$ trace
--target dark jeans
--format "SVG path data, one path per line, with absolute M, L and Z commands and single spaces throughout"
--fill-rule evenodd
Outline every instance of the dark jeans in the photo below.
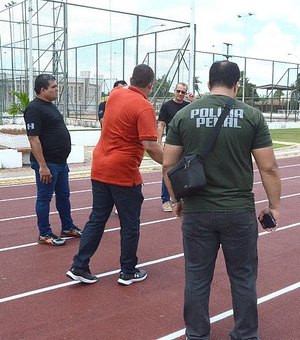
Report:
M 114 203 L 117 209 L 120 221 L 121 229 L 120 233 L 121 237 L 121 254 L 120 259 L 121 267 L 121 271 L 127 274 L 133 274 L 138 260 L 136 253 L 138 247 L 140 228 L 140 218 L 141 206 L 144 198 L 141 189 L 141 185 L 130 187 L 108 184 L 98 181 L 92 180 L 93 206 L 89 219 L 84 228 L 80 242 L 78 254 L 74 256 L 73 263 L 73 267 L 83 269 L 88 269 L 90 259 L 97 249 L 102 237 L 106 223 L 111 213 Z
M 245 212 L 211 213 L 188 213 L 184 214 L 182 227 L 185 262 L 185 273 L 186 279 L 184 313 L 187 339 L 209 339 L 210 330 L 209 307 L 210 288 L 214 273 L 215 263 L 220 245 L 221 245 L 225 260 L 227 272 L 230 280 L 235 327 L 230 334 L 231 339 L 259 339 L 257 331 L 258 326 L 256 284 L 258 263 L 257 246 L 258 230 L 257 219 L 254 211 L 243 211 Z
M 45 184 L 40 181 L 39 164 L 35 162 L 31 162 L 31 168 L 35 170 L 36 183 L 37 187 L 37 191 L 36 210 L 37 220 L 40 236 L 44 236 L 52 232 L 49 221 L 50 202 L 55 191 L 56 207 L 59 214 L 61 222 L 61 229 L 70 229 L 74 225 L 71 216 L 70 194 L 69 183 L 69 168 L 67 164 L 60 164 L 46 163 L 52 175 L 52 180 L 50 184 Z
M 170 201 L 170 196 L 167 188 L 165 184 L 164 179 L 162 179 L 161 193 L 161 197 L 162 203 L 164 203 Z

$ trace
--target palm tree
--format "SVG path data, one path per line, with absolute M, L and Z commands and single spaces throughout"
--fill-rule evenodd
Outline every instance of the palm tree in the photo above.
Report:
M 8 113 L 14 116 L 20 113 L 24 113 L 24 112 L 30 101 L 29 98 L 28 94 L 24 92 L 18 92 L 14 90 L 10 92 L 18 98 L 18 102 L 13 102 L 9 108 L 7 110 Z

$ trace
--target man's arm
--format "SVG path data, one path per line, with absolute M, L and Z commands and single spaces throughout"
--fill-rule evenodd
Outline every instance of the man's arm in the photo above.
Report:
M 183 152 L 183 148 L 184 147 L 175 145 L 165 144 L 163 154 L 163 174 L 164 180 L 171 198 L 171 205 L 177 217 L 181 217 L 182 215 L 182 202 L 176 200 L 171 183 L 167 174 L 168 171 L 181 159 Z
M 276 227 L 277 227 L 279 219 L 280 198 L 281 192 L 281 184 L 279 172 L 273 149 L 272 147 L 265 147 L 267 148 L 253 149 L 252 153 L 258 167 L 264 188 L 268 197 L 269 205 L 267 208 L 263 209 L 259 215 L 259 221 L 267 213 L 271 213 L 276 221 Z M 274 230 L 277 228 L 271 228 L 266 230 L 270 231 Z
M 158 137 L 158 141 L 161 145 L 162 144 L 162 140 L 164 131 L 166 124 L 164 121 L 158 121 L 157 132 Z
M 163 150 L 161 144 L 160 144 L 156 141 L 141 141 L 144 147 L 146 152 L 148 153 L 151 158 L 160 164 L 162 164 L 163 158 Z
M 51 173 L 47 165 L 44 157 L 43 154 L 42 146 L 40 142 L 39 136 L 28 136 L 28 138 L 31 148 L 33 154 L 39 165 L 39 167 L 40 179 L 42 183 L 47 184 L 51 182 L 51 177 L 52 179 Z

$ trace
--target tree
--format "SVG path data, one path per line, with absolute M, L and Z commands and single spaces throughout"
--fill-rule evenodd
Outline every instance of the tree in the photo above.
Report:
M 276 98 L 280 100 L 281 98 L 284 94 L 282 90 L 277 90 L 274 92 L 274 96 L 272 97 Z
M 163 77 L 157 79 L 155 82 L 151 93 L 150 96 L 152 96 L 156 93 L 156 96 L 157 97 L 163 97 L 163 98 L 167 97 L 171 95 L 170 90 L 169 92 L 171 85 L 171 80 L 165 79 L 166 77 L 166 75 L 161 76 Z M 157 94 L 156 91 L 157 91 L 158 91 Z
M 9 114 L 14 116 L 20 113 L 24 113 L 24 112 L 30 101 L 29 99 L 29 95 L 27 93 L 23 92 L 18 92 L 14 90 L 10 92 L 18 98 L 18 102 L 14 102 L 10 104 L 12 105 L 7 109 L 7 111 Z
M 292 86 L 298 91 L 300 91 L 300 73 L 298 73 L 297 78 L 295 82 Z

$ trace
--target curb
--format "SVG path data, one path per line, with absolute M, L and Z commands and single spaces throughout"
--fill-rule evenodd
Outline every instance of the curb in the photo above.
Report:
M 24 184 L 35 183 L 35 179 L 34 172 L 32 175 L 24 176 L 9 177 L 1 179 L 0 180 L 0 186 L 9 185 Z M 70 179 L 75 179 L 90 178 L 90 167 L 88 170 L 72 171 L 70 171 L 69 176 Z M 161 171 L 161 165 L 155 162 L 157 164 L 141 165 L 140 170 L 142 172 Z

